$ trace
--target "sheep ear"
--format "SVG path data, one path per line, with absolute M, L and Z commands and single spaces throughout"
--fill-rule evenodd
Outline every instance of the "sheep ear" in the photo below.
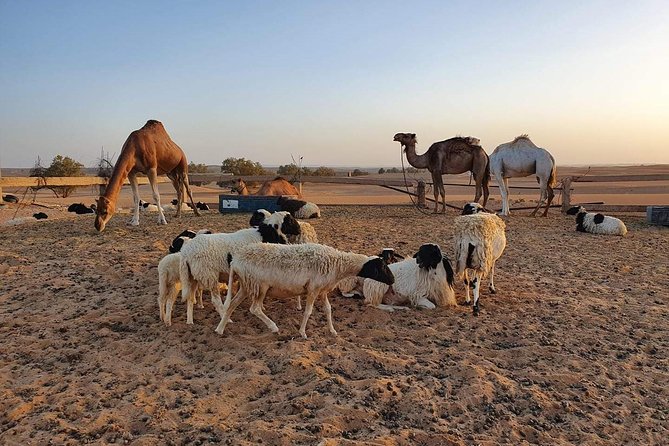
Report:
M 442 263 L 446 272 L 447 278 L 447 282 L 453 289 L 454 283 L 454 272 L 451 265 L 450 261 L 446 255 L 443 255 L 442 259 Z
M 249 220 L 249 225 L 254 227 L 259 225 L 263 222 L 265 217 L 264 214 L 257 210 L 252 214 L 250 221 Z
M 180 252 L 181 249 L 185 240 L 183 237 L 179 236 L 180 237 L 175 238 L 169 248 L 169 252 L 171 253 L 175 253 Z

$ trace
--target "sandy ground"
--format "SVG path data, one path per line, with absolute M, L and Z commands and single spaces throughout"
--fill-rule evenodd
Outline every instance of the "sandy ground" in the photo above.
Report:
M 572 219 L 553 212 L 546 220 L 519 214 L 508 220 L 508 246 L 496 269 L 497 294 L 482 293 L 482 315 L 473 318 L 470 307 L 388 313 L 364 307 L 358 299 L 332 299 L 337 337 L 329 335 L 321 309 L 312 314 L 306 341 L 297 334 L 301 316 L 291 301 L 266 301 L 267 313 L 282 329 L 276 336 L 242 306 L 223 337 L 212 332 L 219 320 L 210 302 L 195 312 L 195 325 L 186 326 L 184 305 L 176 305 L 173 327 L 167 328 L 159 320 L 157 305 L 157 265 L 174 236 L 187 227 L 230 231 L 247 226 L 248 214 L 222 216 L 215 212 L 199 218 L 189 215 L 162 227 L 143 215 L 140 227 L 126 227 L 127 215 L 115 215 L 104 234 L 94 233 L 92 216 L 72 216 L 0 230 L 0 444 L 200 444 L 341 445 L 665 444 L 669 434 L 669 229 L 647 226 L 643 216 L 623 215 L 630 231 L 625 239 L 577 233 Z M 322 242 L 341 249 L 373 254 L 387 245 L 411 256 L 423 242 L 438 242 L 452 256 L 452 220 L 456 214 L 425 215 L 408 206 L 322 206 L 323 218 L 312 222 Z

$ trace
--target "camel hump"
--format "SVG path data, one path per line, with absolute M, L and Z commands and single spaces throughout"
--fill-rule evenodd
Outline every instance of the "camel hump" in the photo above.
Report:
M 528 134 L 522 134 L 518 136 L 512 141 L 512 144 L 517 142 L 521 140 L 526 140 L 530 142 L 532 142 L 531 141 Z

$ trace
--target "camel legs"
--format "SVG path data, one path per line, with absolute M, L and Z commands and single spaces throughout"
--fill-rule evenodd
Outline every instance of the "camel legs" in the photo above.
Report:
M 196 216 L 200 216 L 200 213 L 194 202 L 194 201 L 190 187 L 188 177 L 185 173 L 183 177 L 182 193 L 182 197 L 184 189 L 190 201 L 193 210 Z M 179 205 L 180 203 L 185 200 L 179 201 Z M 180 210 L 180 205 L 179 208 Z
M 137 174 L 131 173 L 128 176 L 129 183 L 130 183 L 133 194 L 134 206 L 134 213 L 132 219 L 127 223 L 134 226 L 139 226 L 139 200 L 140 200 L 138 188 L 138 183 L 136 175 Z
M 545 209 L 543 215 L 541 216 L 546 217 L 551 203 L 554 197 L 554 192 L 552 188 L 547 184 L 547 180 L 543 178 L 540 178 L 540 188 L 541 190 L 540 199 L 535 208 L 530 215 L 534 217 L 541 206 L 545 201 Z
M 502 210 L 501 215 L 508 216 L 510 212 L 509 205 L 509 199 L 508 178 L 505 178 L 500 174 L 495 173 L 495 177 L 498 184 L 502 200 Z
M 151 188 L 152 188 L 153 198 L 158 208 L 158 224 L 167 224 L 160 201 L 160 197 L 158 189 L 157 178 L 157 168 L 152 168 L 148 170 L 147 175 Z
M 547 193 L 546 206 L 543 214 L 541 216 L 546 217 L 551 204 L 554 197 L 554 192 L 552 188 L 553 187 L 547 186 L 546 193 Z
M 433 187 L 433 191 L 435 203 L 435 209 L 433 213 L 439 213 L 439 198 L 441 194 L 442 200 L 442 213 L 446 212 L 445 192 L 442 175 L 437 172 L 432 172 Z

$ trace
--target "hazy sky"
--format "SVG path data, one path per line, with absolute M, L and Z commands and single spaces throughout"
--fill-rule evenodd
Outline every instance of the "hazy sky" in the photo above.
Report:
M 669 1 L 460 1 L 213 1 L 0 1 L 0 161 L 4 167 L 30 167 L 38 155 L 48 162 L 58 152 L 93 166 L 102 146 L 117 156 L 128 134 L 151 118 L 160 120 L 191 161 L 218 165 L 225 157 L 245 157 L 270 165 L 290 163 L 290 155 L 303 156 L 305 165 L 358 166 L 399 166 L 400 147 L 391 141 L 395 132 L 417 132 L 420 154 L 433 142 L 458 135 L 476 135 L 488 151 L 522 133 L 529 133 L 535 143 L 551 151 L 559 164 L 669 163 Z

